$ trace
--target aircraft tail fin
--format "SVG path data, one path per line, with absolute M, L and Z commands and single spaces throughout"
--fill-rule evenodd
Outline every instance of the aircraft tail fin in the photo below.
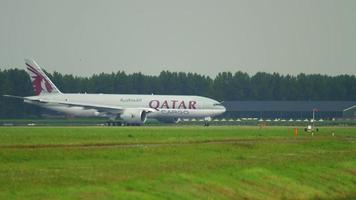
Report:
M 34 60 L 29 59 L 25 59 L 26 69 L 28 70 L 26 70 L 30 77 L 31 81 L 36 96 L 42 95 L 57 94 L 61 94 L 61 93 L 58 89 L 48 77 Z

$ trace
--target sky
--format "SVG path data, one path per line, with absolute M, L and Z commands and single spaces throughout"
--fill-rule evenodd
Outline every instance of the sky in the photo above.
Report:
M 272 73 L 277 72 L 282 74 L 315 73 L 332 75 L 347 74 L 356 75 L 356 0 L 175 0 L 50 0 L 0 0 L 0 69 L 17 68 L 24 68 L 24 58 L 32 58 L 49 72 L 87 76 L 103 72 L 108 73 L 122 71 L 129 73 L 140 72 L 151 75 L 158 75 L 162 70 L 192 72 L 214 77 L 221 71 L 243 71 L 252 75 L 260 71 Z

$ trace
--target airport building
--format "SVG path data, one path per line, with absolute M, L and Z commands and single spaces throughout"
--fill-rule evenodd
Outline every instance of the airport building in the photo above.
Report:
M 283 119 L 311 119 L 313 116 L 313 110 L 316 110 L 315 115 L 315 119 L 352 118 L 356 118 L 356 101 L 226 101 L 223 103 L 227 110 L 227 112 L 220 118 L 249 118 L 272 119 L 278 118 Z

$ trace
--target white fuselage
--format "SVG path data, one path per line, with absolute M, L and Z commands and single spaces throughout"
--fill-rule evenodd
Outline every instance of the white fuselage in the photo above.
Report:
M 198 96 L 172 95 L 153 95 L 119 94 L 52 94 L 50 95 L 46 95 L 26 97 L 24 102 L 35 104 L 45 108 L 65 113 L 71 115 L 88 117 L 95 116 L 116 117 L 112 113 L 109 115 L 102 111 L 91 108 L 87 108 L 84 106 L 70 106 L 59 103 L 42 103 L 48 101 L 55 102 L 82 103 L 83 105 L 90 104 L 112 106 L 121 107 L 124 109 L 132 109 L 149 108 L 155 111 L 147 114 L 147 118 L 203 118 L 215 116 L 225 112 L 225 107 L 215 100 L 209 98 Z M 120 116 L 120 113 L 115 114 Z
M 170 95 L 156 95 L 124 94 L 69 94 L 61 93 L 58 89 L 34 60 L 29 59 L 25 59 L 25 66 L 30 78 L 36 96 L 22 97 L 7 95 L 9 97 L 24 99 L 24 102 L 34 104 L 52 110 L 75 116 L 81 116 L 86 117 L 97 116 L 108 117 L 112 119 L 119 117 L 127 124 L 144 124 L 147 118 L 155 118 L 161 121 L 175 121 L 179 118 L 206 118 L 221 114 L 225 111 L 225 107 L 215 100 L 204 97 L 196 96 Z

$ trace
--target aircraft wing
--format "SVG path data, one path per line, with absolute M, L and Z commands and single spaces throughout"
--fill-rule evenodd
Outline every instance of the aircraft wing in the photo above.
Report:
M 98 111 L 99 112 L 112 113 L 117 114 L 121 113 L 126 109 L 131 109 L 129 108 L 124 108 L 120 106 L 105 105 L 97 104 L 90 104 L 81 102 L 61 101 L 56 100 L 40 99 L 31 99 L 24 97 L 9 95 L 3 95 L 6 97 L 21 99 L 23 99 L 27 101 L 42 103 L 57 104 L 69 106 L 75 106 L 82 107 L 85 109 L 94 109 Z M 157 110 L 150 108 L 135 108 L 133 109 L 142 110 L 149 113 L 151 112 L 155 112 Z
M 97 104 L 91 104 L 80 102 L 59 101 L 53 100 L 46 100 L 40 99 L 36 101 L 43 103 L 47 103 L 60 104 L 70 106 L 77 106 L 82 107 L 86 109 L 94 109 L 100 112 L 113 113 L 117 114 L 122 113 L 125 109 L 129 109 L 128 108 L 124 108 L 120 106 L 105 105 Z M 134 108 L 138 110 L 143 110 L 146 112 L 154 112 L 157 110 L 150 108 Z

